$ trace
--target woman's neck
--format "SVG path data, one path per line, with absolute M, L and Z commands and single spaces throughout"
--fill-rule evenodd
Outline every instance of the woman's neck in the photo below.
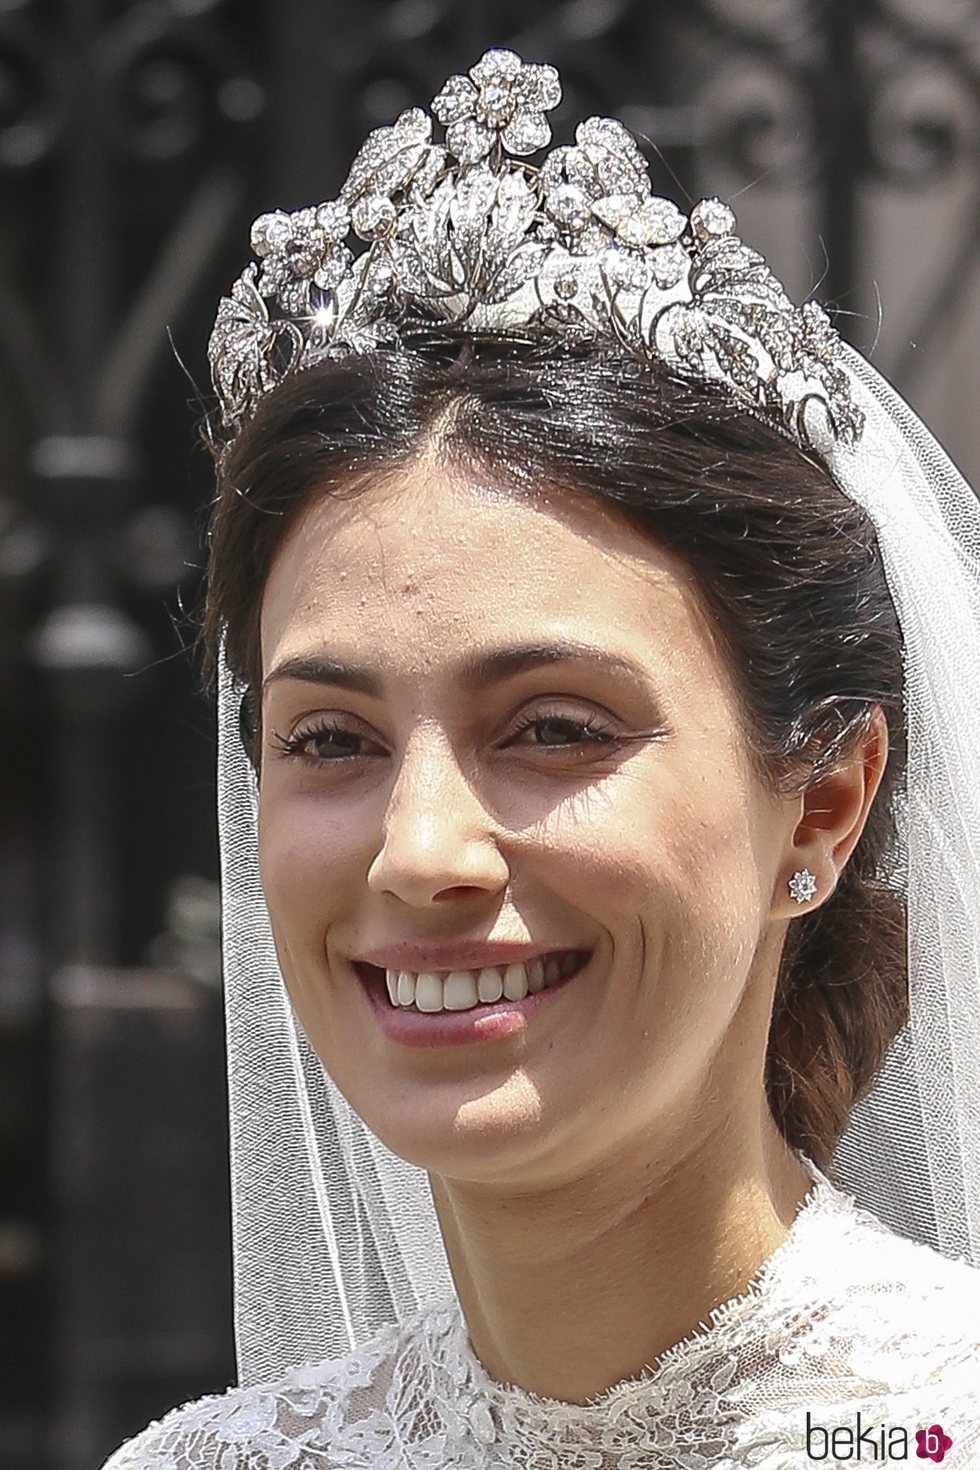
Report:
M 678 1157 L 624 1157 L 543 1192 L 503 1191 L 431 1175 L 433 1196 L 455 1284 L 474 1350 L 491 1377 L 545 1397 L 582 1404 L 621 1380 L 639 1375 L 665 1351 L 694 1332 L 716 1306 L 743 1292 L 764 1261 L 783 1243 L 813 1180 L 778 1134 L 767 1111 L 755 1138 L 746 1133 L 733 1149 L 731 1135 L 703 1139 Z

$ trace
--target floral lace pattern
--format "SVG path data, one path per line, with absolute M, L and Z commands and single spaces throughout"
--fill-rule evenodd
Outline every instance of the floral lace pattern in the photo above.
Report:
M 491 1379 L 470 1345 L 464 1320 L 454 1299 L 383 1332 L 345 1359 L 293 1370 L 279 1382 L 210 1396 L 173 1411 L 115 1452 L 103 1470 L 396 1470 L 683 1470 L 795 1470 L 821 1459 L 920 1460 L 916 1432 L 939 1424 L 953 1445 L 939 1456 L 950 1470 L 980 1470 L 980 1270 L 895 1234 L 810 1165 L 815 1181 L 784 1243 L 767 1259 L 744 1293 L 716 1308 L 703 1328 L 669 1349 L 638 1377 L 622 1381 L 584 1405 L 543 1398 Z M 852 1437 L 850 1451 L 827 1453 L 829 1430 L 842 1426 Z

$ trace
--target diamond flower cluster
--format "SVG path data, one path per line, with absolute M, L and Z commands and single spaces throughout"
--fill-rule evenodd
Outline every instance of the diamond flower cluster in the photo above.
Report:
M 336 199 L 291 213 L 264 213 L 251 227 L 252 261 L 220 303 L 208 354 L 225 427 L 232 438 L 262 397 L 288 374 L 326 357 L 408 345 L 414 333 L 439 328 L 501 334 L 534 330 L 571 343 L 599 342 L 639 358 L 660 357 L 682 376 L 720 382 L 750 409 L 772 420 L 803 444 L 811 443 L 812 405 L 817 405 L 819 433 L 853 445 L 864 421 L 851 396 L 838 336 L 816 302 L 796 308 L 761 257 L 738 238 L 731 209 L 716 198 L 699 201 L 688 214 L 653 193 L 645 161 L 629 131 L 615 119 L 591 117 L 577 125 L 574 145 L 554 147 L 537 168 L 520 160 L 552 141 L 547 117 L 562 97 L 558 73 L 552 66 L 527 64 L 509 49 L 490 49 L 465 76 L 452 76 L 431 104 L 445 141 L 433 140 L 433 117 L 416 107 L 368 135 Z M 352 236 L 366 247 L 354 254 Z

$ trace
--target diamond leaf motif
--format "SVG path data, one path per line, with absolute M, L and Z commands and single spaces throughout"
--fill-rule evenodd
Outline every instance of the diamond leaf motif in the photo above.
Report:
M 495 264 L 503 260 L 507 254 L 517 248 L 533 224 L 537 207 L 537 199 L 535 193 L 521 174 L 517 172 L 506 175 L 499 183 L 496 190 L 496 201 L 492 208 L 488 246 L 488 253 Z
M 446 138 L 448 147 L 462 164 L 473 164 L 478 162 L 490 152 L 494 139 L 494 132 L 473 118 L 466 118 L 450 126 L 447 130 Z
M 432 120 L 421 109 L 415 108 L 402 113 L 394 124 L 373 130 L 357 154 L 339 195 L 350 206 L 367 193 L 389 195 L 405 186 L 423 159 L 431 140 Z
M 431 194 L 447 165 L 448 154 L 445 149 L 437 145 L 430 145 L 426 150 L 420 163 L 412 178 L 410 186 L 410 194 L 413 201 L 423 199 Z
M 352 223 L 355 231 L 361 238 L 369 241 L 374 239 L 394 226 L 397 216 L 395 206 L 387 196 L 379 194 L 371 194 L 362 196 L 352 210 Z
M 579 189 L 590 201 L 598 198 L 603 191 L 598 182 L 595 169 L 587 156 L 580 148 L 564 145 L 552 150 L 542 164 L 539 177 L 543 188 L 547 191 L 567 183 Z
M 302 344 L 301 336 L 294 323 L 270 320 L 267 306 L 256 286 L 257 266 L 249 265 L 232 287 L 230 295 L 220 302 L 208 349 L 213 384 L 222 402 L 223 421 L 229 426 L 235 423 L 251 408 L 258 397 L 276 382 L 271 354 L 279 337 L 285 344 L 283 371 L 289 370 Z
M 651 190 L 646 162 L 632 136 L 623 124 L 614 119 L 592 116 L 580 123 L 576 130 L 576 142 L 593 169 L 602 193 L 609 194 L 622 192 L 649 195 Z
M 394 279 L 397 289 L 405 295 L 422 297 L 425 293 L 427 282 L 427 273 L 418 249 L 410 241 L 396 240 L 389 245 L 394 272 Z
M 484 248 L 484 236 L 488 229 L 488 219 L 496 201 L 497 191 L 497 178 L 489 167 L 482 165 L 468 171 L 460 180 L 450 207 L 450 217 L 453 227 L 453 247 L 464 264 L 466 279 L 470 279 L 477 266 Z
M 450 216 L 455 200 L 455 186 L 452 178 L 448 177 L 438 186 L 424 207 L 418 206 L 413 210 L 412 223 L 416 246 L 424 271 L 444 287 L 450 285 L 454 275 L 449 230 Z
M 528 241 L 508 256 L 502 267 L 489 281 L 484 294 L 486 301 L 492 304 L 505 300 L 524 285 L 538 272 L 549 246 L 542 242 Z
M 760 378 L 757 361 L 751 347 L 720 321 L 712 321 L 707 344 L 714 353 L 720 367 L 733 383 L 753 396 L 764 386 L 764 380 Z

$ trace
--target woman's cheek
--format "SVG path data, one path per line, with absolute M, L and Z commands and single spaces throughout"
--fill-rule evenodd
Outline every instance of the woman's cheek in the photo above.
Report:
M 324 912 L 336 885 L 348 876 L 353 855 L 355 826 L 321 800 L 298 796 L 270 800 L 266 808 L 260 811 L 259 830 L 259 855 L 260 871 L 267 899 L 274 898 L 287 908 L 299 909 L 305 900 L 310 899 Z

